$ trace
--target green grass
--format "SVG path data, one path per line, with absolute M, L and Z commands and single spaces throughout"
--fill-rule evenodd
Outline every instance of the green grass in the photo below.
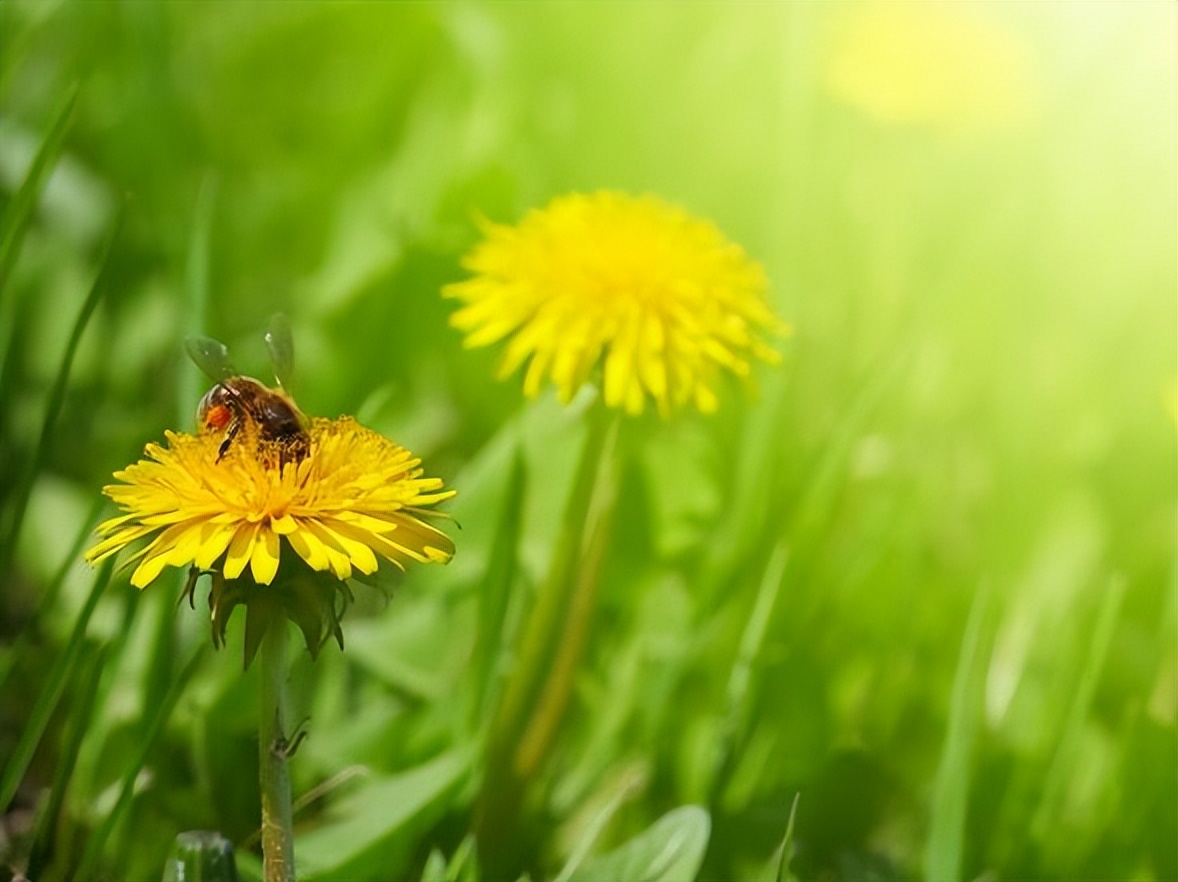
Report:
M 421 567 L 378 592 L 359 585 L 344 624 L 345 646 L 294 659 L 290 719 L 310 718 L 293 765 L 297 854 L 305 878 L 477 880 L 494 866 L 533 878 L 766 879 L 1177 878 L 1178 794 L 1175 408 L 1178 394 L 1174 14 L 1172 6 L 843 4 L 45 4 L 0 3 L 0 508 L 0 796 L 6 832 L 0 863 L 42 879 L 158 878 L 177 832 L 216 829 L 236 844 L 243 877 L 258 878 L 257 671 L 241 672 L 244 615 L 230 621 L 226 650 L 211 652 L 205 599 L 176 608 L 182 573 L 137 592 L 120 569 L 91 571 L 80 560 L 102 485 L 168 429 L 188 429 L 204 382 L 182 354 L 185 333 L 223 339 L 244 372 L 266 378 L 263 330 L 275 311 L 290 317 L 299 354 L 293 394 L 311 415 L 351 414 L 418 453 L 452 487 L 457 555 L 449 567 Z M 495 381 L 496 351 L 464 350 L 439 293 L 478 234 L 477 216 L 510 222 L 559 193 L 608 187 L 655 193 L 711 220 L 767 268 L 775 310 L 791 324 L 780 364 L 726 389 L 719 415 L 623 420 L 600 483 L 579 459 L 589 402 L 524 401 L 517 380 Z M 842 42 L 869 9 L 929 19 L 943 69 L 889 96 L 853 92 Z M 849 57 L 868 68 L 906 36 L 885 20 Z M 526 781 L 504 780 L 503 760 L 532 731 L 539 764 Z M 512 822 L 494 850 L 471 839 L 488 805 Z M 912 104 L 929 83 L 944 85 L 952 101 Z M 600 556 L 593 568 L 568 564 L 576 545 Z M 537 615 L 560 628 L 524 640 Z

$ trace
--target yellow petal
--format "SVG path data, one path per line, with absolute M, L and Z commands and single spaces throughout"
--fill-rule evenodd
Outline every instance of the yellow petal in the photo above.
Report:
M 322 571 L 329 569 L 329 564 L 326 551 L 322 543 L 307 529 L 301 529 L 290 534 L 286 537 L 292 548 L 313 570 Z
M 276 533 L 280 535 L 288 535 L 294 532 L 298 529 L 298 524 L 296 520 L 288 514 L 284 514 L 278 518 L 271 517 L 271 529 Z
M 271 583 L 278 572 L 280 548 L 279 536 L 269 528 L 260 525 L 256 532 L 250 557 L 250 567 L 255 582 L 260 585 L 267 585 Z
M 223 571 L 225 578 L 230 579 L 237 579 L 244 570 L 250 559 L 254 541 L 254 536 L 258 528 L 254 525 L 243 524 L 236 530 L 229 545 Z
M 363 573 L 368 574 L 374 573 L 378 568 L 378 563 L 369 544 L 374 538 L 372 534 L 356 529 L 343 522 L 334 520 L 322 522 L 322 528 L 330 533 L 336 540 L 347 555 L 354 566 Z
M 145 558 L 135 570 L 130 580 L 132 585 L 140 589 L 144 588 L 157 578 L 167 564 L 167 554 L 158 554 L 152 557 Z
M 210 522 L 208 532 L 201 545 L 194 556 L 194 564 L 201 569 L 211 569 L 216 561 L 226 550 L 237 532 L 238 526 L 236 522 L 225 523 Z

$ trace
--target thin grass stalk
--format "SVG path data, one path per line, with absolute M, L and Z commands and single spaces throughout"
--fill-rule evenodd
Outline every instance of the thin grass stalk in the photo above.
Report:
M 925 879 L 949 882 L 961 878 L 966 816 L 970 786 L 973 744 L 983 701 L 984 679 L 988 661 L 988 634 L 992 631 L 989 588 L 982 584 L 975 595 L 963 637 L 952 689 L 948 727 L 941 758 L 934 780 L 930 827 L 924 859 Z
M 110 580 L 113 569 L 113 559 L 108 559 L 96 573 L 90 593 L 75 623 L 74 628 L 64 650 L 53 666 L 37 699 L 19 740 L 8 760 L 0 777 L 0 812 L 6 811 L 41 739 L 49 720 L 57 706 L 66 684 L 72 678 L 91 616 Z
M 76 318 L 53 384 L 51 388 L 38 440 L 30 462 L 16 490 L 8 536 L 0 550 L 0 573 L 8 571 L 19 539 L 33 484 L 43 464 L 44 455 L 61 411 L 74 359 L 82 336 L 105 290 L 112 250 L 120 229 L 123 211 L 120 207 L 100 252 L 97 271 L 89 291 Z
M 78 702 L 74 706 L 62 738 L 58 753 L 59 758 L 47 800 L 38 817 L 26 872 L 30 880 L 54 875 L 45 872 L 47 864 L 53 858 L 58 841 L 67 841 L 68 837 L 62 837 L 63 809 L 82 743 L 90 727 L 99 690 L 99 683 L 111 653 L 111 646 L 87 644 L 80 657 L 81 678 L 77 687 Z
M 498 658 L 505 648 L 505 626 L 510 599 L 511 588 L 515 580 L 526 480 L 526 470 L 521 450 L 517 446 L 508 480 L 500 517 L 485 574 L 479 586 L 479 626 L 471 656 L 470 670 L 481 672 L 474 686 L 471 703 L 471 724 L 476 727 L 485 719 L 500 693 L 501 680 Z
M 1081 760 L 1081 749 L 1085 723 L 1091 708 L 1092 700 L 1107 658 L 1126 589 L 1124 576 L 1114 575 L 1109 580 L 1101 599 L 1091 639 L 1084 655 L 1083 665 L 1062 726 L 1031 822 L 1031 837 L 1041 841 L 1049 840 L 1052 826 L 1060 823 L 1068 787 L 1072 784 Z
M 102 497 L 96 497 L 66 555 L 38 600 L 36 610 L 30 619 L 29 626 L 21 630 L 12 643 L 0 652 L 0 694 L 16 666 L 17 661 L 23 657 L 34 640 L 34 636 L 42 633 L 41 626 L 53 609 L 62 586 L 71 569 L 76 566 L 83 549 L 92 532 L 105 501 Z
M 726 708 L 712 775 L 710 803 L 717 805 L 728 782 L 744 745 L 757 696 L 753 688 L 755 666 L 763 645 L 784 577 L 788 559 L 788 546 L 780 539 L 767 564 L 737 650 L 726 688 Z
M 155 708 L 146 731 L 142 733 L 132 760 L 123 770 L 118 798 L 110 813 L 88 839 L 81 864 L 75 878 L 83 881 L 96 878 L 97 867 L 107 844 L 111 841 L 116 828 L 125 815 L 134 795 L 134 786 L 140 772 L 146 764 L 176 704 L 206 653 L 206 646 L 200 645 L 194 652 L 178 676 L 174 679 L 159 705 Z
M 71 124 L 80 86 L 76 82 L 68 88 L 52 118 L 49 128 L 17 192 L 4 213 L 2 220 L 3 231 L 0 237 L 0 292 L 6 292 L 7 281 L 21 248 L 33 210 L 39 199 L 45 184 L 61 152 L 66 134 Z

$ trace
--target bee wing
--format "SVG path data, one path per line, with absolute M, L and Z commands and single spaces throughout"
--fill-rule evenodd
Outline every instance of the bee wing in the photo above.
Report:
M 208 337 L 198 336 L 187 336 L 185 340 L 185 348 L 190 358 L 209 378 L 219 382 L 237 374 L 230 360 L 227 347 L 219 341 Z
M 276 313 L 271 317 L 265 337 L 278 385 L 288 389 L 293 375 L 294 361 L 294 353 L 293 336 L 289 321 L 283 313 Z

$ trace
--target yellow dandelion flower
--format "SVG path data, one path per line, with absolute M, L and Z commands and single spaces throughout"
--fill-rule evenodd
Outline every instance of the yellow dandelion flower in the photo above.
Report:
M 652 196 L 636 197 L 615 191 L 561 196 L 541 210 L 533 210 L 517 226 L 484 223 L 485 237 L 462 261 L 474 277 L 445 287 L 444 295 L 464 302 L 450 322 L 466 333 L 465 346 L 480 347 L 507 339 L 499 377 L 506 378 L 527 362 L 523 384 L 526 395 L 536 396 L 549 378 L 566 403 L 601 363 L 604 403 L 637 415 L 650 398 L 664 415 L 688 403 L 707 413 L 717 409 L 716 381 L 723 372 L 746 377 L 753 358 L 773 363 L 779 355 L 762 340 L 762 334 L 786 330 L 767 305 L 765 272 L 739 246 L 725 239 L 716 227 Z
M 368 575 L 378 570 L 378 555 L 403 569 L 405 561 L 448 562 L 455 550 L 448 536 L 422 519 L 433 513 L 424 509 L 455 494 L 440 479 L 422 477 L 420 458 L 347 417 L 336 420 L 314 419 L 309 426 L 310 451 L 302 460 L 278 466 L 279 457 L 264 455 L 264 444 L 244 431 L 218 461 L 222 438 L 216 433 L 189 434 L 168 432 L 166 445 L 148 444 L 145 458 L 114 475 L 120 482 L 103 490 L 125 513 L 98 526 L 102 540 L 85 554 L 88 561 L 95 564 L 142 539 L 150 540 L 129 559 L 139 561 L 130 582 L 143 589 L 168 566 L 213 570 L 228 580 L 238 579 L 247 569 L 255 584 L 270 585 L 277 573 L 285 544 L 313 570 L 326 572 L 343 581 L 355 571 Z

